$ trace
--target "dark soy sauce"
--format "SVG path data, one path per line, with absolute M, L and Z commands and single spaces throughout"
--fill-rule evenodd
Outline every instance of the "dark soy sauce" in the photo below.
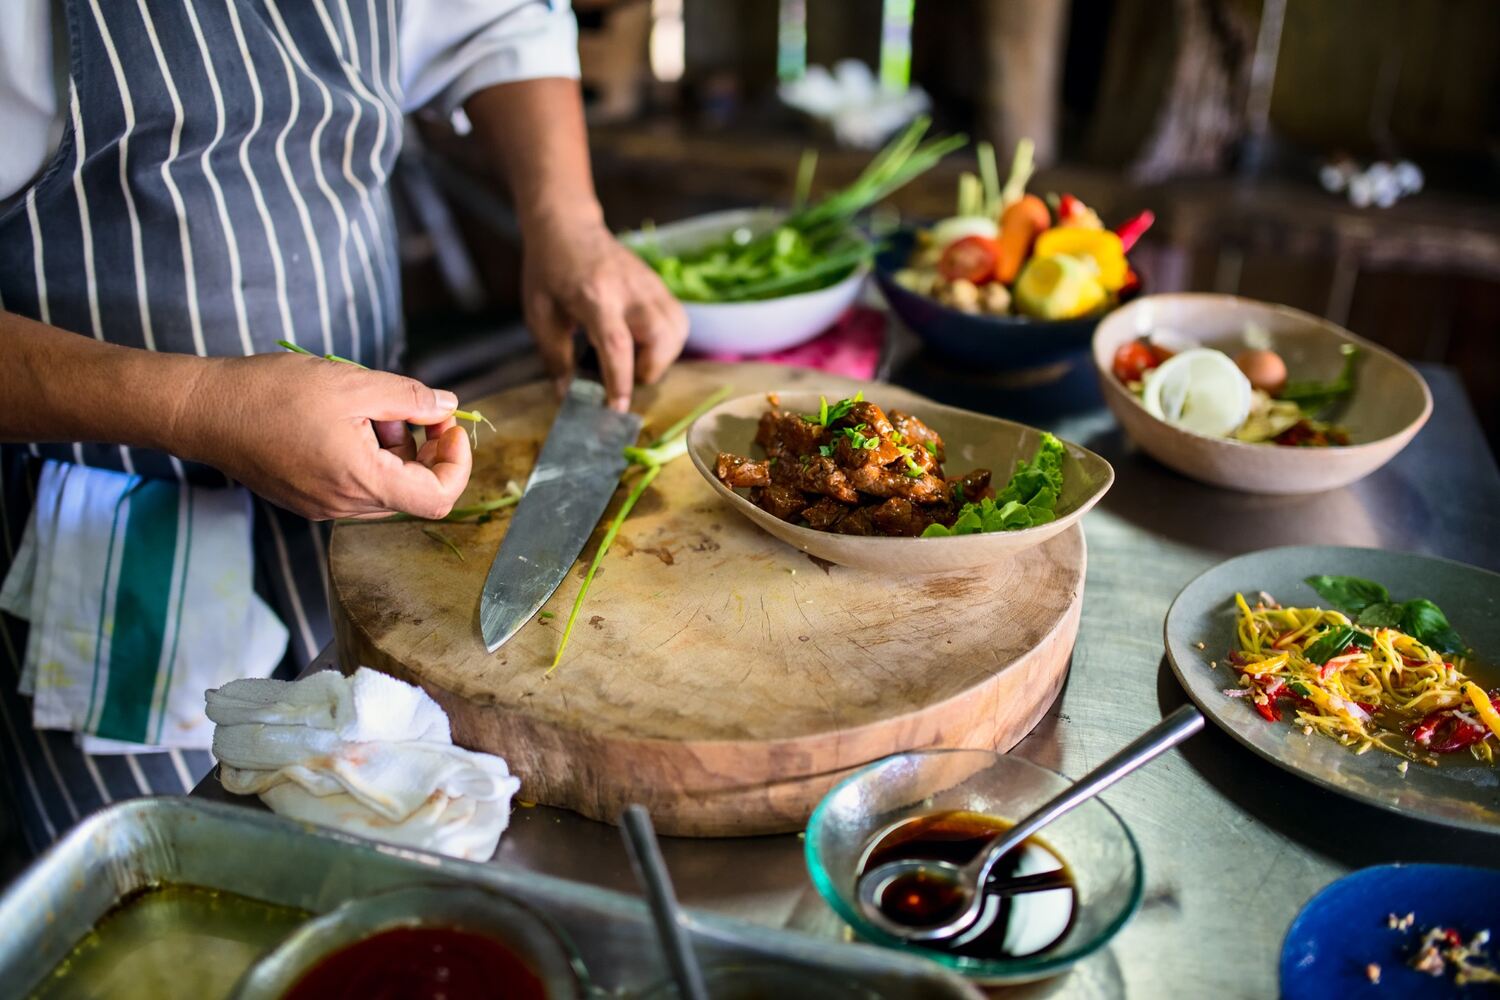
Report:
M 922 947 L 979 959 L 1013 959 L 1038 955 L 1056 946 L 1071 928 L 1077 908 L 1077 890 L 1071 872 L 1058 854 L 1034 837 L 998 860 L 985 886 L 979 915 L 971 927 L 953 938 L 922 943 Z M 861 866 L 860 875 L 888 862 L 908 859 L 943 860 L 960 866 L 972 860 L 989 840 L 1012 825 L 1007 821 L 976 813 L 953 811 L 913 818 L 888 829 L 870 845 Z M 884 890 L 879 905 L 888 918 L 912 927 L 940 923 L 961 911 L 963 899 L 947 882 L 917 874 L 900 877 Z

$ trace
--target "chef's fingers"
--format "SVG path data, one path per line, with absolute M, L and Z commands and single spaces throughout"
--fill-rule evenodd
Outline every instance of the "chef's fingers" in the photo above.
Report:
M 437 440 L 452 427 L 459 426 L 456 418 L 451 417 L 435 424 L 424 426 L 424 444 L 433 442 Z
M 458 404 L 457 396 L 448 390 L 433 389 L 414 379 L 380 372 L 369 372 L 366 376 L 367 383 L 358 402 L 361 408 L 360 415 L 375 421 L 398 421 L 426 425 L 437 424 L 451 417 Z
M 417 450 L 415 440 L 406 423 L 402 421 L 372 421 L 372 427 L 381 448 L 406 461 L 415 460 Z
M 527 311 L 527 321 L 537 342 L 542 360 L 560 395 L 565 391 L 567 381 L 574 369 L 574 321 L 561 312 L 549 296 L 542 295 L 535 298 Z
M 685 314 L 676 300 L 638 302 L 630 314 L 630 325 L 636 345 L 636 377 L 641 383 L 651 384 L 658 381 L 681 352 L 686 338 L 687 323 Z
M 381 464 L 381 484 L 378 498 L 388 509 L 400 511 L 425 519 L 439 519 L 449 512 L 467 484 L 471 469 L 472 459 L 468 438 L 462 428 L 452 427 L 436 439 L 425 444 L 419 451 L 417 461 L 400 463 L 385 462 Z
M 611 296 L 588 301 L 583 319 L 587 336 L 597 352 L 605 386 L 608 406 L 624 413 L 628 410 L 633 386 L 635 345 L 623 309 Z

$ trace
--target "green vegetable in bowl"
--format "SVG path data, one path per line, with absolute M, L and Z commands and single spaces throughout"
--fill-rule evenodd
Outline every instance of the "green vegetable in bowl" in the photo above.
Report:
M 756 235 L 742 228 L 706 246 L 685 253 L 669 254 L 662 250 L 649 228 L 632 249 L 655 271 L 678 299 L 695 302 L 732 302 L 768 299 L 820 289 L 838 283 L 873 255 L 875 247 L 851 225 L 855 216 L 935 165 L 945 155 L 964 145 L 963 135 L 921 142 L 931 120 L 919 117 L 875 157 L 851 185 L 807 207 L 797 209 L 771 231 Z M 797 178 L 799 195 L 810 187 L 814 158 L 804 155 Z
M 1055 520 L 1057 503 L 1063 487 L 1062 461 L 1065 453 L 1062 444 L 1054 435 L 1044 432 L 1036 453 L 1030 461 L 1018 461 L 1014 474 L 1006 486 L 995 498 L 966 503 L 951 528 L 936 523 L 928 526 L 921 537 L 940 537 L 1025 529 Z

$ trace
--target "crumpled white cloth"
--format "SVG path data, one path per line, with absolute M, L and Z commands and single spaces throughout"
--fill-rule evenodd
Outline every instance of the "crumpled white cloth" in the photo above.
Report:
M 206 693 L 208 718 L 214 722 L 213 753 L 220 763 L 220 782 L 232 794 L 257 794 L 278 815 L 337 828 L 370 838 L 473 860 L 489 860 L 508 822 L 512 799 L 520 785 L 501 758 L 453 746 L 446 714 L 422 689 L 362 666 L 351 678 L 326 670 L 295 682 L 253 679 L 237 680 Z

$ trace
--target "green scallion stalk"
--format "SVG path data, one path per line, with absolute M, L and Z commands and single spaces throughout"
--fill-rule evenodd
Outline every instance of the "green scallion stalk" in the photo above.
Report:
M 727 384 L 701 401 L 687 414 L 671 425 L 646 447 L 631 446 L 624 449 L 624 455 L 634 466 L 646 470 L 635 483 L 611 523 L 592 561 L 571 609 L 560 644 L 548 673 L 556 669 L 561 660 L 575 622 L 597 570 L 618 532 L 639 498 L 659 474 L 665 464 L 687 454 L 686 430 L 703 414 L 724 400 L 733 389 Z
M 461 561 L 466 561 L 466 557 L 453 540 L 433 526 L 427 526 L 422 529 L 424 535 L 446 546 Z
M 816 149 L 810 148 L 804 150 L 799 161 L 795 184 L 794 197 L 792 202 L 794 209 L 800 209 L 806 204 L 810 195 L 813 180 L 818 160 L 818 154 Z
M 976 144 L 976 154 L 983 186 L 983 215 L 992 218 L 997 218 L 1002 210 L 1002 190 L 999 178 L 994 147 L 989 142 L 981 141 Z
M 476 424 L 482 422 L 492 430 L 496 430 L 494 426 L 479 410 L 455 410 L 453 414 L 454 419 Z M 350 365 L 363 370 L 370 370 L 366 366 L 349 359 L 330 353 L 322 356 L 324 360 Z M 287 340 L 278 340 L 277 344 L 286 350 L 295 353 L 308 356 L 318 357 L 311 352 Z M 477 433 L 474 441 L 477 447 Z
M 370 519 L 346 518 L 338 519 L 335 523 L 339 525 L 368 525 L 415 521 L 423 521 L 427 523 L 461 523 L 517 505 L 523 494 L 517 491 L 499 498 L 453 509 L 443 518 L 432 520 L 420 518 L 404 513 L 396 513 L 384 518 Z
M 648 466 L 643 476 L 635 484 L 612 521 L 590 565 L 578 594 L 575 599 L 569 614 L 561 640 L 553 661 L 547 672 L 550 676 L 560 663 L 574 627 L 585 596 L 601 562 L 609 549 L 621 526 L 640 497 L 661 471 L 662 465 Z
M 650 447 L 655 448 L 682 434 L 703 414 L 727 398 L 733 386 L 725 385 L 703 400 L 686 415 L 670 426 L 651 442 Z

